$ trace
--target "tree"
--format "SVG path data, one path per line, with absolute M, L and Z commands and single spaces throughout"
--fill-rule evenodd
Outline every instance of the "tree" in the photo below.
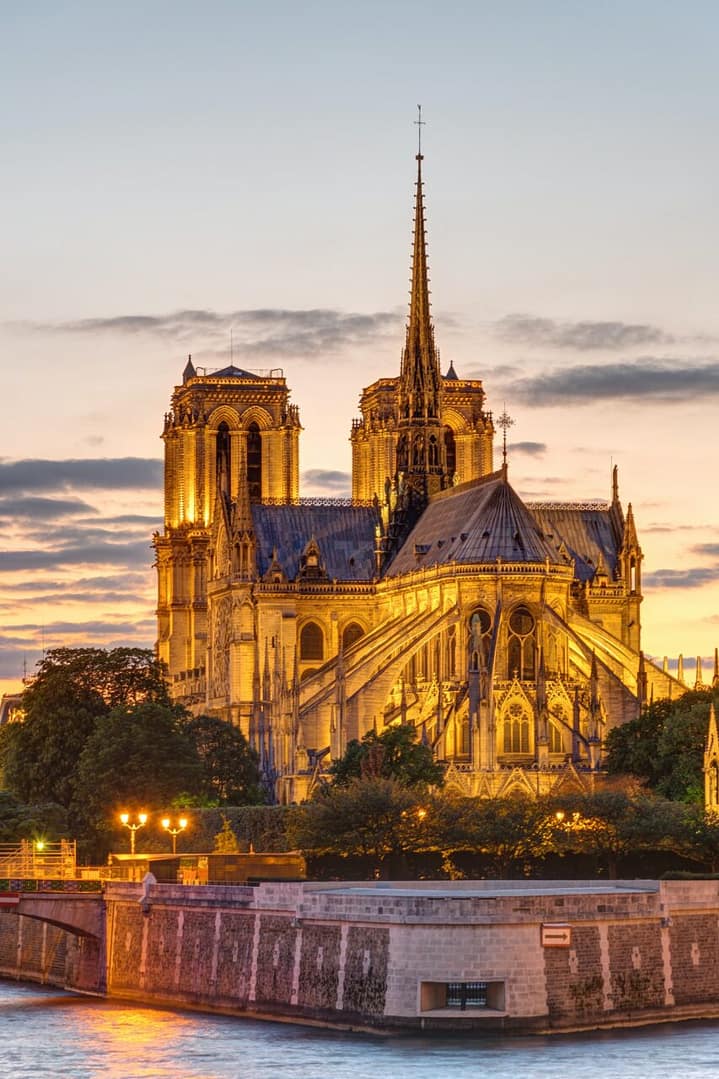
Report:
M 296 809 L 289 830 L 291 844 L 301 850 L 317 854 L 370 855 L 380 860 L 389 855 L 418 849 L 417 835 L 422 826 L 424 805 L 418 793 L 393 779 L 374 777 L 350 780 L 344 785 L 319 787 L 312 800 Z
M 239 852 L 239 842 L 227 816 L 223 814 L 222 819 L 223 823 L 222 828 L 219 832 L 215 834 L 213 844 L 213 851 L 220 853 L 235 853 Z
M 36 676 L 23 694 L 24 721 L 8 725 L 0 733 L 0 753 L 5 785 L 26 802 L 57 802 L 67 808 L 73 800 L 78 759 L 99 718 L 118 705 L 152 701 L 167 705 L 169 701 L 163 666 L 150 650 L 123 648 L 107 650 L 92 648 L 68 649 L 50 649 L 39 665 Z
M 27 712 L 33 708 L 36 700 L 46 698 L 48 689 L 53 689 L 55 684 L 52 680 L 61 677 L 63 682 L 72 685 L 77 691 L 86 690 L 101 697 L 108 711 L 118 705 L 153 701 L 170 704 L 164 666 L 151 649 L 127 648 L 102 649 L 88 648 L 59 648 L 49 650 L 39 664 L 35 676 L 23 695 L 23 708 Z
M 442 787 L 444 782 L 444 769 L 442 764 L 435 761 L 430 747 L 417 741 L 417 730 L 412 724 L 389 726 L 379 735 L 373 730 L 367 733 L 361 741 L 353 740 L 349 742 L 343 757 L 334 762 L 329 771 L 336 786 L 347 786 L 352 780 L 367 777 L 393 779 L 405 787 L 428 786 Z
M 702 765 L 710 701 L 719 699 L 719 695 L 709 690 L 688 691 L 676 701 L 663 700 L 652 704 L 636 719 L 612 730 L 607 737 L 605 749 L 605 763 L 610 774 L 633 774 L 646 780 L 651 788 L 670 799 L 692 802 L 701 800 L 703 791 Z
M 92 832 L 107 832 L 121 810 L 161 810 L 182 801 L 183 796 L 191 798 L 201 792 L 203 785 L 203 770 L 192 739 L 188 733 L 181 710 L 152 701 L 126 707 L 119 706 L 98 720 L 95 729 L 87 740 L 78 762 L 73 809 L 76 818 Z
M 610 878 L 616 878 L 619 858 L 645 851 L 669 851 L 681 856 L 690 856 L 690 841 L 686 806 L 661 797 L 644 795 L 632 798 L 622 792 L 602 791 L 590 795 L 570 797 L 549 804 L 548 820 L 552 828 L 552 845 L 556 853 L 578 853 L 593 856 L 606 863 Z
M 200 716 L 189 721 L 186 728 L 201 762 L 208 796 L 217 800 L 220 805 L 258 804 L 264 801 L 257 754 L 249 745 L 247 740 L 239 729 L 216 717 Z
M 15 844 L 23 840 L 30 840 L 40 838 L 51 841 L 55 841 L 68 835 L 67 815 L 62 807 L 56 804 L 28 805 L 21 803 L 7 791 L 0 791 L 0 843 Z
M 436 800 L 428 819 L 434 845 L 443 851 L 445 858 L 464 852 L 482 854 L 489 859 L 494 873 L 500 877 L 508 876 L 522 860 L 539 858 L 547 852 L 546 811 L 540 802 L 524 796 L 486 799 L 469 797 Z
M 47 697 L 35 698 L 23 721 L 11 724 L 0 731 L 0 748 L 5 786 L 25 802 L 52 801 L 68 808 L 73 799 L 77 761 L 88 738 L 94 729 L 98 718 L 105 710 L 102 700 L 91 690 L 80 690 L 53 678 L 47 686 Z

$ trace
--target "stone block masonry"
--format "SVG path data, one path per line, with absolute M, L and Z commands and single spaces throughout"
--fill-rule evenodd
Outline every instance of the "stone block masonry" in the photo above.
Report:
M 143 904 L 139 885 L 109 884 L 106 889 L 106 955 L 95 975 L 96 987 L 106 983 L 108 996 L 159 1004 L 364 1029 L 487 1031 L 560 1031 L 719 1016 L 719 885 L 715 882 L 462 882 L 387 884 L 266 883 L 256 887 L 154 885 Z M 33 918 L 0 912 L 0 973 L 91 989 L 89 943 Z

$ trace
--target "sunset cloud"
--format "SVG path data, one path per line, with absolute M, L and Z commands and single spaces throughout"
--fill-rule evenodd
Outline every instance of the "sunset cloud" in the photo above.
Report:
M 144 489 L 161 489 L 163 481 L 163 464 L 162 459 L 126 457 L 122 458 L 98 458 L 58 460 L 26 459 L 12 461 L 0 460 L 0 495 L 11 491 L 24 492 L 38 492 L 94 489 L 105 490 Z
M 351 486 L 351 473 L 335 470 L 311 469 L 305 471 L 302 475 L 303 484 L 309 487 L 326 489 L 329 496 L 337 495 L 342 493 L 349 494 Z
M 643 586 L 648 589 L 696 588 L 719 581 L 719 566 L 712 567 L 693 567 L 679 570 L 671 569 L 662 569 L 644 574 L 642 580 Z
M 219 312 L 209 309 L 185 309 L 162 314 L 125 314 L 52 323 L 35 322 L 16 324 L 16 328 L 38 332 L 53 332 L 71 335 L 111 335 L 125 337 L 152 336 L 189 348 L 201 345 L 202 353 L 227 355 L 231 333 L 239 354 L 271 357 L 290 356 L 309 358 L 355 346 L 366 345 L 387 334 L 401 331 L 404 315 L 397 311 L 383 311 L 365 314 L 330 308 L 295 309 L 273 308 L 254 309 Z
M 581 351 L 626 349 L 632 347 L 674 343 L 674 338 L 655 326 L 614 321 L 563 321 L 523 314 L 510 314 L 494 323 L 494 332 L 504 341 L 536 347 L 563 349 Z
M 602 401 L 621 399 L 630 400 L 639 405 L 661 401 L 670 402 L 694 400 L 699 396 L 706 398 L 719 395 L 719 362 L 689 361 L 643 357 L 635 361 L 601 365 L 580 365 L 557 369 L 529 378 L 520 379 L 512 383 L 512 393 L 516 400 L 528 405 L 543 407 L 571 404 L 590 404 Z

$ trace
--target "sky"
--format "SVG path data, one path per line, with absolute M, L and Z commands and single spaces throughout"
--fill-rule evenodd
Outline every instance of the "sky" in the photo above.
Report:
M 715 493 L 719 383 L 719 247 L 717 243 L 719 6 L 711 2 L 510 0 L 242 2 L 0 2 L 0 344 L 3 416 L 0 444 L 0 690 L 16 690 L 47 647 L 154 644 L 155 585 L 150 540 L 162 517 L 162 420 L 189 353 L 198 367 L 283 368 L 304 427 L 301 450 L 302 495 L 349 494 L 349 431 L 362 387 L 398 372 L 406 317 L 418 103 L 423 105 L 424 172 L 433 312 L 443 368 L 483 380 L 489 409 L 510 413 L 509 481 L 528 500 L 574 501 L 609 498 L 611 467 L 618 464 L 621 500 L 632 503 L 644 555 L 643 645 L 652 657 L 711 657 L 719 638 L 719 510 Z

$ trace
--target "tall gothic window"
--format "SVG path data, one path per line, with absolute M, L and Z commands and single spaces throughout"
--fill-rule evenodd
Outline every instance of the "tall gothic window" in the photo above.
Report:
M 300 660 L 305 661 L 321 661 L 324 657 L 324 635 L 321 627 L 316 622 L 308 622 L 302 628 L 300 635 Z
M 216 439 L 216 468 L 217 488 L 223 494 L 229 497 L 230 493 L 231 440 L 230 431 L 227 423 L 223 421 L 219 424 Z
M 526 607 L 521 606 L 514 609 L 509 618 L 509 630 L 507 654 L 508 660 L 507 677 L 511 679 L 515 676 L 521 680 L 533 680 L 535 676 L 536 626 L 534 617 Z
M 259 502 L 262 496 L 262 441 L 258 424 L 254 422 L 248 426 L 247 441 L 247 476 L 250 501 Z
M 445 426 L 444 431 L 444 437 L 447 471 L 448 475 L 451 481 L 456 471 L 456 444 L 454 434 L 450 427 Z
M 555 723 L 551 722 L 549 724 L 549 751 L 553 754 L 560 754 L 564 752 L 564 743 L 561 729 Z
M 509 707 L 503 721 L 503 753 L 508 754 L 528 754 L 530 750 L 530 723 L 529 716 L 520 703 L 515 701 Z

